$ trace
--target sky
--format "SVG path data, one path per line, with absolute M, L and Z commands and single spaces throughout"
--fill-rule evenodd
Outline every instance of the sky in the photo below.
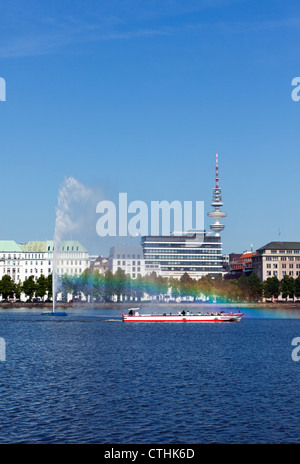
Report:
M 72 177 L 94 192 L 92 207 L 77 205 L 79 218 L 85 226 L 67 238 L 80 239 L 91 253 L 107 255 L 110 245 L 123 243 L 123 237 L 102 238 L 96 234 L 96 203 L 105 199 L 117 202 L 119 192 L 127 192 L 129 201 L 205 201 L 205 228 L 209 231 L 211 205 L 215 174 L 215 153 L 219 152 L 219 171 L 224 207 L 228 215 L 223 221 L 226 226 L 222 234 L 224 253 L 256 249 L 273 240 L 299 241 L 300 217 L 298 204 L 300 156 L 300 103 L 291 99 L 293 78 L 300 75 L 299 45 L 300 41 L 300 3 L 296 1 L 260 0 L 100 0 L 56 0 L 44 2 L 33 0 L 11 0 L 1 4 L 0 57 L 0 76 L 6 81 L 6 101 L 0 101 L 0 161 L 1 165 L 0 240 L 30 241 L 53 239 L 58 193 L 65 179 Z

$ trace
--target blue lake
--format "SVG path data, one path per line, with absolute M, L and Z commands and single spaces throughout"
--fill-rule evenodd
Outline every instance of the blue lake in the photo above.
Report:
M 71 309 L 67 317 L 49 317 L 41 315 L 41 309 L 0 310 L 0 335 L 5 341 L 7 360 L 0 362 L 0 443 L 94 443 L 117 444 L 185 444 L 220 443 L 300 443 L 299 420 L 300 363 L 292 360 L 292 340 L 300 335 L 300 314 L 296 311 L 267 311 L 247 309 L 241 323 L 183 324 L 144 323 L 128 324 L 121 322 L 121 310 L 102 310 L 90 309 Z

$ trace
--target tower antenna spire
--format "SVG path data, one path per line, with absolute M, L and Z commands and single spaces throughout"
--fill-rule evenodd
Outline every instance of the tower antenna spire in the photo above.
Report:
M 225 225 L 221 224 L 220 221 L 223 218 L 227 216 L 227 213 L 220 211 L 220 209 L 223 205 L 221 192 L 221 188 L 219 186 L 219 176 L 218 157 L 218 153 L 216 153 L 216 186 L 213 190 L 213 199 L 211 205 L 214 209 L 214 211 L 209 213 L 208 212 L 208 216 L 215 220 L 214 224 L 210 225 L 211 230 L 214 231 L 216 236 L 219 236 L 221 231 L 225 228 Z
M 219 186 L 219 182 L 218 167 L 218 153 L 216 153 L 216 187 L 218 190 Z

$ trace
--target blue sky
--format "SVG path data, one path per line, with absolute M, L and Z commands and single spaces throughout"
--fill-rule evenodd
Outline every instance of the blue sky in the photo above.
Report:
M 71 176 L 99 193 L 99 199 L 115 199 L 119 192 L 127 192 L 129 201 L 174 200 L 204 200 L 206 212 L 210 211 L 214 178 L 215 153 L 219 152 L 220 172 L 224 209 L 228 214 L 223 234 L 224 252 L 241 252 L 253 245 L 255 249 L 270 241 L 280 239 L 287 241 L 299 241 L 300 217 L 298 209 L 300 153 L 299 144 L 300 103 L 291 99 L 291 80 L 300 74 L 299 46 L 300 36 L 300 5 L 298 1 L 256 0 L 147 0 L 110 1 L 80 0 L 43 2 L 32 0 L 12 0 L 1 5 L 0 58 L 0 76 L 5 79 L 7 88 L 6 102 L 0 102 L 0 159 L 1 165 L 0 238 L 21 242 L 53 238 L 57 195 L 64 178 Z M 108 253 L 108 242 L 95 235 L 97 215 L 89 214 L 86 223 L 89 237 L 84 244 L 94 253 Z M 205 218 L 205 226 L 209 230 L 210 219 Z

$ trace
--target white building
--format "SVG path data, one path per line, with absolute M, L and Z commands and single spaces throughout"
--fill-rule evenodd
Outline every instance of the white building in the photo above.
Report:
M 15 241 L 5 240 L 0 240 L 0 280 L 5 275 L 9 275 L 15 282 L 24 281 L 23 256 L 23 251 L 19 245 Z
M 119 268 L 124 270 L 125 274 L 129 274 L 132 279 L 135 279 L 140 274 L 141 276 L 145 275 L 145 263 L 143 255 L 143 250 L 141 246 L 115 246 L 110 249 L 109 262 L 109 267 L 110 271 L 114 274 Z
M 2 241 L 0 243 L 0 279 L 5 275 L 9 275 L 16 282 L 24 282 L 29 276 L 33 275 L 36 281 L 42 274 L 46 277 L 52 273 L 53 246 L 54 247 L 53 241 L 31 241 L 26 244 L 22 244 L 18 245 L 15 241 Z M 88 251 L 77 241 L 73 240 L 71 241 L 62 241 L 60 248 L 60 252 L 58 258 L 57 272 L 60 276 L 65 274 L 74 276 L 79 275 L 87 268 L 89 268 L 89 258 Z

